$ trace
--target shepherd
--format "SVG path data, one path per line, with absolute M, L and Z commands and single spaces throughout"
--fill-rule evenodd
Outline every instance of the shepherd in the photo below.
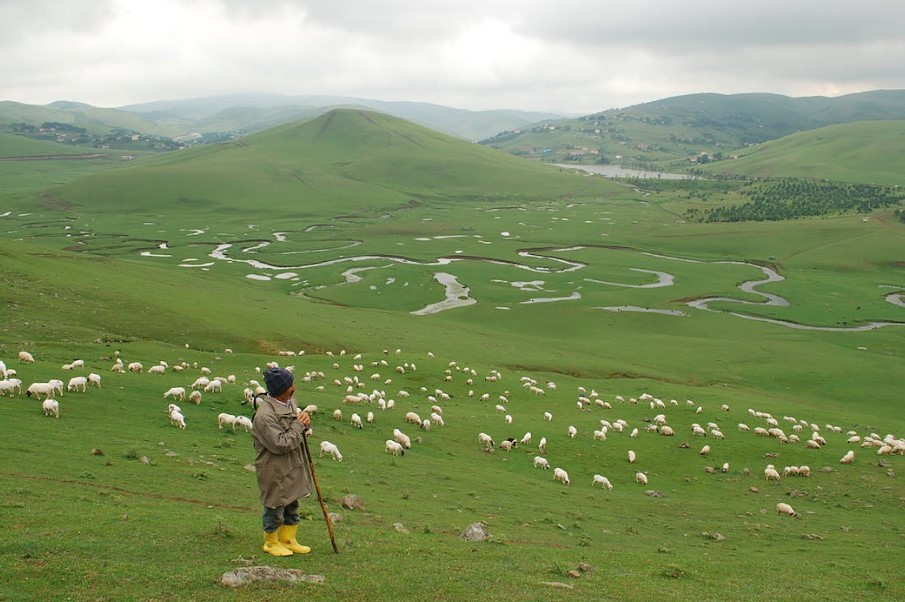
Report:
M 310 423 L 310 416 L 299 409 L 293 397 L 295 390 L 293 373 L 283 368 L 272 368 L 263 373 L 268 394 L 258 396 L 255 401 L 256 408 L 251 434 L 256 452 L 255 464 L 256 474 L 263 509 L 264 551 L 275 556 L 286 556 L 310 553 L 311 547 L 299 544 L 296 538 L 300 520 L 299 511 L 299 499 L 310 496 L 312 489 L 311 472 L 304 449 L 306 429 Z

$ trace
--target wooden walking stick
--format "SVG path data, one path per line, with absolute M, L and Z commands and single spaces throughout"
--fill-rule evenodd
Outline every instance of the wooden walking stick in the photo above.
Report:
M 326 507 L 316 475 L 312 458 L 308 444 L 307 435 L 308 431 L 303 431 L 303 446 L 310 472 L 321 508 L 323 512 L 331 542 L 334 552 L 338 554 L 339 552 L 335 539 L 332 522 Z

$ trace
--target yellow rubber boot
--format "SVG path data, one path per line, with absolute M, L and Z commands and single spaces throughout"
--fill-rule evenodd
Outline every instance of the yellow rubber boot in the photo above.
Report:
M 312 551 L 310 547 L 299 544 L 295 536 L 300 525 L 296 524 L 294 525 L 281 525 L 279 528 L 279 543 L 292 552 L 300 554 L 306 554 Z
M 275 531 L 269 533 L 265 531 L 264 536 L 264 544 L 262 549 L 269 554 L 280 557 L 291 556 L 294 552 L 279 542 L 279 532 Z

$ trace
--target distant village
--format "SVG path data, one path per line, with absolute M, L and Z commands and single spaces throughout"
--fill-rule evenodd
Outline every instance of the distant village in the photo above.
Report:
M 214 143 L 232 140 L 235 136 L 230 133 L 193 133 L 173 139 L 167 137 L 148 134 L 122 128 L 113 128 L 109 133 L 93 133 L 84 128 L 61 122 L 44 122 L 40 126 L 24 123 L 11 123 L 10 132 L 34 139 L 101 149 L 123 149 L 141 151 L 166 152 L 200 144 Z

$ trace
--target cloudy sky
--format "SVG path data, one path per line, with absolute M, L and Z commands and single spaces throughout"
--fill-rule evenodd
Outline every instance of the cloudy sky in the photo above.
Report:
M 109 107 L 149 101 L 249 92 L 351 96 L 385 100 L 413 100 L 475 110 L 501 108 L 586 113 L 693 92 L 772 92 L 791 96 L 836 95 L 872 89 L 905 89 L 905 3 L 898 0 L 375 0 L 0 0 L 0 99 L 39 105 L 65 99 Z

